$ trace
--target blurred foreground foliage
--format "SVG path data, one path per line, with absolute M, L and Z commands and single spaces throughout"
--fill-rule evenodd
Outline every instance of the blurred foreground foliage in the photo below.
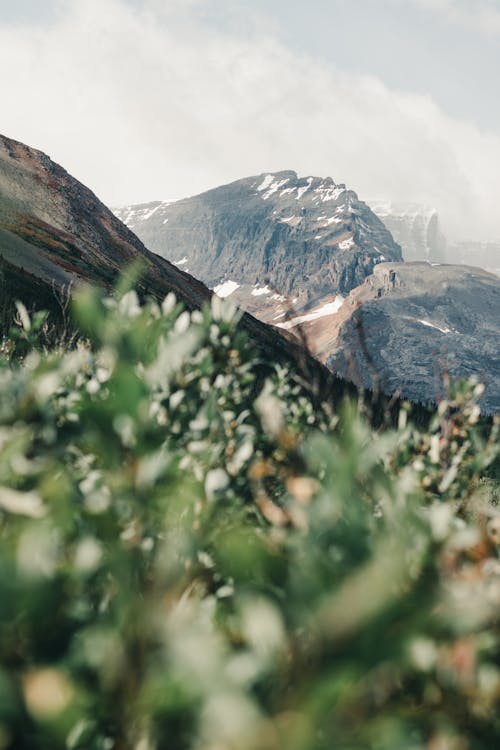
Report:
M 134 291 L 106 300 L 89 289 L 76 297 L 75 314 L 87 342 L 48 352 L 38 351 L 37 333 L 45 318 L 32 319 L 20 305 L 15 333 L 1 345 L 0 366 L 0 750 L 374 750 L 492 750 L 500 742 L 500 584 L 498 492 L 498 421 L 482 422 L 477 404 L 483 386 L 466 382 L 453 387 L 426 430 L 413 426 L 410 407 L 402 404 L 398 428 L 374 431 L 354 403 L 317 408 L 292 372 L 262 361 L 235 325 L 236 311 L 214 296 L 211 310 L 184 312 L 173 296 L 141 306 Z

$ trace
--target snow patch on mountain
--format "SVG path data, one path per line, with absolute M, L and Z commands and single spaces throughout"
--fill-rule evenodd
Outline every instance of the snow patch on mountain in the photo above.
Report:
M 342 295 L 337 295 L 334 301 L 325 304 L 309 313 L 297 316 L 284 323 L 277 324 L 277 327 L 284 330 L 289 330 L 301 324 L 335 314 L 341 307 L 345 299 Z
M 272 290 L 266 285 L 267 286 L 253 288 L 252 293 L 251 291 L 252 296 L 260 296 L 267 295 L 272 293 Z
M 343 241 L 339 243 L 339 248 L 342 250 L 348 250 L 355 246 L 355 242 L 353 238 L 351 236 L 350 238 Z
M 337 186 L 328 188 L 322 187 L 317 188 L 313 191 L 318 195 L 314 200 L 323 202 L 323 203 L 336 200 L 346 191 L 345 186 Z
M 270 174 L 269 174 L 264 177 L 264 178 L 262 183 L 257 187 L 257 191 L 259 192 L 263 192 L 264 191 L 273 183 L 274 179 L 274 175 Z
M 221 298 L 225 298 L 230 296 L 232 294 L 239 288 L 240 288 L 240 284 L 236 283 L 237 282 L 231 280 L 227 280 L 214 287 L 213 291 Z
M 423 319 L 417 319 L 417 322 L 427 327 L 429 327 L 439 331 L 440 332 L 444 334 L 448 334 L 453 332 L 451 328 L 447 327 L 442 327 L 435 323 L 430 322 Z
M 299 188 L 297 188 L 297 201 L 301 199 L 304 194 L 310 189 L 313 182 L 313 178 L 311 176 L 307 181 L 307 185 Z
M 262 196 L 264 200 L 268 200 L 271 196 L 278 192 L 278 190 L 290 180 L 287 178 L 279 181 L 275 181 L 271 183 L 268 190 Z
M 115 215 L 127 226 L 132 228 L 137 226 L 144 222 L 148 222 L 157 212 L 164 213 L 174 201 L 167 201 L 153 202 L 148 204 L 125 206 L 114 210 Z M 168 222 L 168 218 L 163 221 L 164 224 Z

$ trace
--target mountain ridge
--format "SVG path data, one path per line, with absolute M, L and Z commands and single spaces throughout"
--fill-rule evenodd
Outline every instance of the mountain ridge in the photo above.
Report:
M 382 223 L 358 197 L 356 193 L 331 178 L 300 177 L 291 169 L 244 178 L 180 201 L 154 202 L 115 209 L 116 214 L 141 237 L 146 246 L 202 279 L 212 289 L 232 282 L 235 301 L 252 312 L 263 306 L 254 307 L 252 290 L 268 287 L 280 295 L 290 297 L 299 310 L 326 294 L 345 294 L 364 280 L 378 262 L 402 259 L 401 250 Z M 279 306 L 270 305 L 276 313 Z
M 180 202 L 158 202 L 124 208 L 118 213 L 138 232 L 146 244 L 202 277 L 220 296 L 226 296 L 256 316 L 303 342 L 331 371 L 363 388 L 379 389 L 390 395 L 396 392 L 413 401 L 428 402 L 440 399 L 445 371 L 457 378 L 473 376 L 489 382 L 483 406 L 488 411 L 500 411 L 500 362 L 495 352 L 495 341 L 500 340 L 500 279 L 482 270 L 434 262 L 442 238 L 436 211 L 428 210 L 424 220 L 417 209 L 411 213 L 414 240 L 425 248 L 427 261 L 402 263 L 402 252 L 380 220 L 354 192 L 328 178 L 300 177 L 290 170 L 243 179 Z
M 2 241 L 2 261 L 27 273 L 35 272 L 40 281 L 50 285 L 54 282 L 58 285 L 93 282 L 110 285 L 126 265 L 140 258 L 145 267 L 145 275 L 153 291 L 161 292 L 167 285 L 180 296 L 188 307 L 193 308 L 209 297 L 208 290 L 197 280 L 191 280 L 182 271 L 151 253 L 130 230 L 117 220 L 109 209 L 85 186 L 41 151 L 0 135 L 0 237 Z
M 203 283 L 148 249 L 91 191 L 43 152 L 0 134 L 0 325 L 8 332 L 16 299 L 22 301 L 29 310 L 48 309 L 54 322 L 61 313 L 61 293 L 66 297 L 73 287 L 87 283 L 110 292 L 124 270 L 135 261 L 141 261 L 142 271 L 138 287 L 140 293 L 162 299 L 172 291 L 188 310 L 198 309 L 210 301 L 212 293 Z M 248 314 L 244 314 L 239 324 L 263 354 L 263 361 L 286 361 L 311 369 L 319 379 L 328 380 L 326 369 L 301 349 L 299 344 Z
M 311 322 L 306 332 L 311 351 L 336 374 L 355 383 L 358 387 L 381 391 L 389 394 L 398 393 L 404 398 L 421 403 L 435 402 L 446 396 L 447 379 L 459 380 L 473 376 L 487 387 L 480 404 L 486 413 L 500 413 L 500 281 L 497 276 L 477 267 L 442 264 L 438 266 L 422 262 L 380 264 L 367 280 L 350 294 L 333 318 Z

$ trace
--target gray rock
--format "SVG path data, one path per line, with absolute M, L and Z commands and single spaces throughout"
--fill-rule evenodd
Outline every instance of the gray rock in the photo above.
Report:
M 293 300 L 298 309 L 325 295 L 348 293 L 366 279 L 378 262 L 402 260 L 401 250 L 383 224 L 354 192 L 328 178 L 309 177 L 300 179 L 293 170 L 247 178 L 174 203 L 154 203 L 116 209 L 116 214 L 138 235 L 148 248 L 184 268 L 212 288 L 231 280 L 247 291 L 239 294 L 238 302 L 251 309 L 250 290 L 268 285 L 270 290 Z
M 384 264 L 376 268 L 373 276 L 347 298 L 335 321 L 330 321 L 332 337 L 323 358 L 331 370 L 359 385 L 378 388 L 389 395 L 399 390 L 403 397 L 420 402 L 436 401 L 445 394 L 444 379 L 447 374 L 455 380 L 475 376 L 487 386 L 482 407 L 487 412 L 500 412 L 500 279 L 494 275 L 475 267 L 443 265 L 435 266 L 424 263 Z

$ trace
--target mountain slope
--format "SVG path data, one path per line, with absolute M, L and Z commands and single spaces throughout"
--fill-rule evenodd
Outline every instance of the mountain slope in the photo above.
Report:
M 98 283 L 105 286 L 112 284 L 122 270 L 134 260 L 140 259 L 144 266 L 144 283 L 158 296 L 173 290 L 189 308 L 199 307 L 209 296 L 208 290 L 202 284 L 147 250 L 132 232 L 126 227 L 98 200 L 94 194 L 43 153 L 0 135 L 0 264 L 3 298 L 20 291 L 29 305 L 38 301 L 37 294 L 28 292 L 33 283 L 44 298 L 50 297 L 52 289 L 84 282 Z
M 333 371 L 361 386 L 380 389 L 389 395 L 399 390 L 404 398 L 420 402 L 434 401 L 444 394 L 444 378 L 448 375 L 455 379 L 475 376 L 487 386 L 482 408 L 490 412 L 500 412 L 500 278 L 478 268 L 445 265 L 433 266 L 426 263 L 387 264 L 376 266 L 373 275 L 351 293 L 335 315 L 303 324 L 303 334 L 308 340 L 311 351 Z
M 60 294 L 81 283 L 88 283 L 110 289 L 124 269 L 138 259 L 143 267 L 140 285 L 142 292 L 161 299 L 171 291 L 190 310 L 198 309 L 211 298 L 211 293 L 204 284 L 169 262 L 146 249 L 142 243 L 92 192 L 44 154 L 23 144 L 0 135 L 0 325 L 10 326 L 13 301 L 20 299 L 30 309 L 49 309 L 55 321 L 61 312 Z M 240 325 L 250 336 L 253 342 L 263 352 L 265 361 L 292 361 L 321 380 L 326 378 L 326 370 L 303 351 L 297 343 L 282 336 L 274 329 L 247 314 L 243 316 Z
M 174 203 L 159 202 L 117 209 L 116 214 L 142 239 L 145 245 L 188 271 L 224 296 L 233 295 L 236 302 L 265 320 L 272 320 L 280 311 L 281 296 L 289 298 L 298 310 L 321 298 L 347 294 L 370 274 L 376 264 L 385 260 L 401 261 L 401 250 L 382 223 L 354 193 L 331 180 L 315 177 L 299 178 L 293 170 L 247 178 Z

